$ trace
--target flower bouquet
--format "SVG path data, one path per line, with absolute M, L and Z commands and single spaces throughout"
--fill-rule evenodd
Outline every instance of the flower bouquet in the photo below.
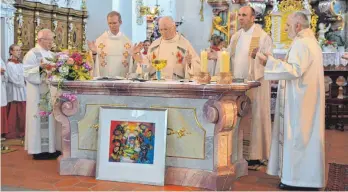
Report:
M 88 53 L 84 54 L 76 51 L 66 51 L 64 52 L 60 52 L 55 54 L 53 58 L 47 58 L 45 59 L 51 63 L 46 64 L 42 71 L 46 76 L 47 79 L 54 81 L 70 80 L 73 81 L 80 80 L 80 81 L 92 79 L 90 73 L 92 68 L 89 64 L 90 59 Z
M 52 108 L 51 97 L 50 91 L 48 87 L 48 81 L 58 81 L 57 93 L 58 93 L 64 81 L 64 80 L 73 81 L 80 81 L 93 79 L 90 74 L 92 68 L 89 64 L 92 60 L 86 52 L 86 54 L 75 51 L 66 51 L 57 53 L 51 58 L 45 58 L 48 63 L 41 64 L 40 74 L 43 82 L 45 82 L 41 88 L 48 90 L 41 94 L 40 93 L 39 114 L 37 114 L 41 117 L 49 116 L 52 112 Z M 73 101 L 77 99 L 76 95 L 65 93 L 54 97 L 54 102 L 58 102 Z

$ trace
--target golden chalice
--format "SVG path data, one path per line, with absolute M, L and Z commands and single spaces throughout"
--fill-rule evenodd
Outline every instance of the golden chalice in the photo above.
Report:
M 158 81 L 161 80 L 161 71 L 165 66 L 166 68 L 167 62 L 167 60 L 160 60 L 154 59 L 156 60 L 152 60 L 152 65 L 156 70 L 156 77 Z

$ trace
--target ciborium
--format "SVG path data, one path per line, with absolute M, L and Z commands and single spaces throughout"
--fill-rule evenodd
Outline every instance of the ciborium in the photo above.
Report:
M 165 66 L 166 68 L 167 62 L 167 60 L 160 60 L 154 59 L 156 60 L 152 60 L 152 65 L 156 70 L 156 77 L 158 81 L 161 80 L 161 71 Z

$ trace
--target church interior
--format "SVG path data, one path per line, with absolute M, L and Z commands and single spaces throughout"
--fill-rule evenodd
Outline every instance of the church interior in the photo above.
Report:
M 36 104 L 30 104 L 27 98 L 26 108 L 20 108 L 20 102 L 8 101 L 1 107 L 1 191 L 47 190 L 54 191 L 203 191 L 211 190 L 254 191 L 306 190 L 302 188 L 280 188 L 285 176 L 268 174 L 267 166 L 274 163 L 268 156 L 275 151 L 273 143 L 278 134 L 286 135 L 291 133 L 279 133 L 273 130 L 279 123 L 277 119 L 283 115 L 278 107 L 282 85 L 278 80 L 267 81 L 269 88 L 268 94 L 270 127 L 268 132 L 258 132 L 257 138 L 266 138 L 268 150 L 266 159 L 257 158 L 257 163 L 253 164 L 251 150 L 254 145 L 264 145 L 264 143 L 252 144 L 253 130 L 250 126 L 255 97 L 247 92 L 263 85 L 259 81 L 233 77 L 233 71 L 238 69 L 229 64 L 232 53 L 224 50 L 231 48 L 237 53 L 239 44 L 234 41 L 234 50 L 232 38 L 244 33 L 240 10 L 245 6 L 251 7 L 255 22 L 271 39 L 272 58 L 285 62 L 289 58 L 293 40 L 288 35 L 290 30 L 288 20 L 293 13 L 300 12 L 306 17 L 309 23 L 308 29 L 314 34 L 321 52 L 323 93 L 320 101 L 325 105 L 314 110 L 326 114 L 321 119 L 313 120 L 313 128 L 322 121 L 324 130 L 320 136 L 320 141 L 315 144 L 322 147 L 322 170 L 309 170 L 313 176 L 321 174 L 323 186 L 313 187 L 322 190 L 348 191 L 348 8 L 347 0 L 101 0 L 1 0 L 1 60 L 7 66 L 15 52 L 9 47 L 14 44 L 22 50 L 18 58 L 25 65 L 26 57 L 47 37 L 42 38 L 42 29 L 49 29 L 53 34 L 49 52 L 57 53 L 58 63 L 61 55 L 67 54 L 74 59 L 81 57 L 81 63 L 66 70 L 60 68 L 47 82 L 48 97 L 55 95 L 55 102 L 42 99 Z M 28 125 L 28 111 L 40 108 L 39 129 L 40 134 L 46 134 L 43 124 L 48 127 L 55 123 L 55 134 L 47 127 L 48 138 L 34 138 L 43 150 L 45 141 L 52 156 L 36 156 L 27 149 Z M 188 64 L 179 70 L 173 69 L 173 76 L 167 76 L 166 66 L 170 65 L 170 61 L 160 59 L 160 47 L 172 43 L 164 39 L 166 31 L 161 26 L 165 18 L 174 23 L 179 44 L 174 46 L 176 53 L 165 50 L 175 58 L 178 66 L 190 60 Z M 136 73 L 123 75 L 94 75 L 95 71 L 101 74 L 107 62 L 121 58 L 120 66 L 126 66 L 124 62 L 128 58 L 129 72 L 134 65 Z M 144 58 L 148 58 L 154 69 L 154 80 L 149 80 L 143 64 L 136 66 L 137 54 Z M 221 73 L 208 74 L 209 54 L 205 51 L 218 49 L 216 69 Z M 112 35 L 109 13 L 115 11 L 120 22 L 118 35 Z M 299 160 L 303 154 L 297 151 L 296 144 L 292 143 L 295 149 L 290 154 L 280 158 L 281 163 L 289 162 L 285 158 Z M 307 103 L 303 102 L 297 112 L 311 121 L 314 117 L 306 112 Z M 316 149 L 306 151 L 307 155 L 313 154 L 313 162 L 319 153 Z M 1 64 L 2 91 L 7 88 L 3 81 L 5 77 Z M 300 130 L 297 134 L 307 134 L 309 138 L 316 133 Z M 115 41 L 125 41 L 124 46 L 110 45 Z M 50 113 L 40 115 L 43 104 Z M 51 152 L 51 135 L 57 148 Z M 28 89 L 29 79 L 25 84 L 27 97 L 32 93 Z M 5 112 L 9 128 L 3 129 Z M 318 91 L 309 94 L 313 99 L 322 92 Z M 191 70 L 200 70 L 197 76 L 189 74 Z M 100 40 L 105 33 L 111 40 Z M 311 142 L 300 136 L 300 143 Z M 200 60 L 200 67 L 195 67 L 196 60 Z M 118 40 L 120 34 L 124 36 L 126 40 Z M 262 37 L 253 38 L 250 45 Z M 15 136 L 10 135 L 11 129 L 16 131 Z M 141 52 L 134 51 L 141 45 Z M 301 178 L 293 178 L 301 184 Z M 167 80 L 175 77 L 181 80 Z M 295 108 L 295 102 L 288 108 Z M 187 41 L 191 46 L 185 48 Z M 65 72 L 69 75 L 62 79 Z M 45 94 L 41 91 L 38 98 Z M 123 52 L 115 54 L 117 49 Z M 40 63 L 40 75 L 43 70 Z M 11 110 L 16 107 L 16 113 Z M 22 73 L 26 73 L 25 66 Z

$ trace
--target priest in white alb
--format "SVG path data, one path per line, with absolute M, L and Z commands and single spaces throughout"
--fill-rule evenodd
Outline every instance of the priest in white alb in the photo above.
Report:
M 238 19 L 241 29 L 236 32 L 231 38 L 231 42 L 226 51 L 230 52 L 233 77 L 243 79 L 250 81 L 258 81 L 262 84 L 259 87 L 252 89 L 247 92 L 247 96 L 251 99 L 251 109 L 247 115 L 242 119 L 240 124 L 250 136 L 250 140 L 247 160 L 248 160 L 249 169 L 258 170 L 269 158 L 271 139 L 271 116 L 270 105 L 271 93 L 269 81 L 264 79 L 264 67 L 258 63 L 261 61 L 255 57 L 255 50 L 259 50 L 262 52 L 272 52 L 272 41 L 269 35 L 264 31 L 260 25 L 254 23 L 255 19 L 255 12 L 253 8 L 249 6 L 244 6 L 239 9 L 238 14 Z M 214 53 L 209 53 L 209 58 L 214 57 Z
M 324 138 L 325 132 L 325 100 L 324 79 L 323 56 L 322 51 L 313 32 L 309 27 L 309 21 L 306 15 L 301 12 L 295 12 L 289 16 L 286 25 L 286 30 L 289 36 L 293 41 L 286 56 L 284 61 L 276 59 L 269 54 L 265 54 L 258 52 L 257 55 L 265 66 L 265 79 L 272 80 L 279 80 L 274 124 L 272 136 L 271 153 L 267 173 L 271 175 L 277 175 L 281 177 L 280 188 L 286 190 L 316 190 L 325 186 L 325 142 Z
M 38 33 L 37 45 L 26 54 L 23 60 L 24 76 L 26 81 L 27 91 L 26 119 L 25 140 L 25 150 L 27 150 L 28 154 L 33 154 L 33 158 L 36 160 L 49 159 L 56 159 L 61 154 L 60 151 L 55 151 L 61 149 L 61 130 L 56 128 L 56 122 L 52 114 L 43 114 L 43 112 L 49 111 L 50 106 L 49 102 L 53 103 L 52 99 L 50 95 L 55 96 L 56 89 L 50 88 L 47 82 L 43 79 L 41 73 L 40 75 L 41 68 L 45 66 L 44 63 L 48 63 L 47 58 L 52 58 L 53 54 L 50 50 L 52 47 L 54 39 L 54 34 L 48 29 L 41 29 Z
M 95 58 L 95 63 L 93 71 L 93 76 L 98 77 L 126 77 L 128 73 L 132 72 L 134 70 L 129 68 L 130 61 L 131 57 L 132 44 L 130 40 L 120 30 L 120 26 L 122 23 L 122 19 L 120 13 L 113 11 L 107 15 L 107 19 L 109 30 L 104 32 L 95 42 L 88 42 L 89 49 L 91 50 L 93 55 Z
M 162 71 L 163 76 L 168 79 L 188 79 L 196 73 L 200 71 L 200 59 L 190 43 L 186 38 L 176 31 L 176 27 L 175 23 L 171 17 L 166 16 L 159 19 L 159 30 L 161 34 L 161 37 L 151 43 L 146 57 L 141 57 L 140 51 L 142 48 L 142 44 L 136 45 L 134 49 L 133 55 L 134 59 L 140 63 L 147 63 L 151 64 L 153 60 L 159 59 L 160 60 L 167 60 L 167 65 Z M 155 69 L 150 65 L 149 70 L 151 76 L 155 75 Z M 148 61 L 141 61 L 146 60 Z

